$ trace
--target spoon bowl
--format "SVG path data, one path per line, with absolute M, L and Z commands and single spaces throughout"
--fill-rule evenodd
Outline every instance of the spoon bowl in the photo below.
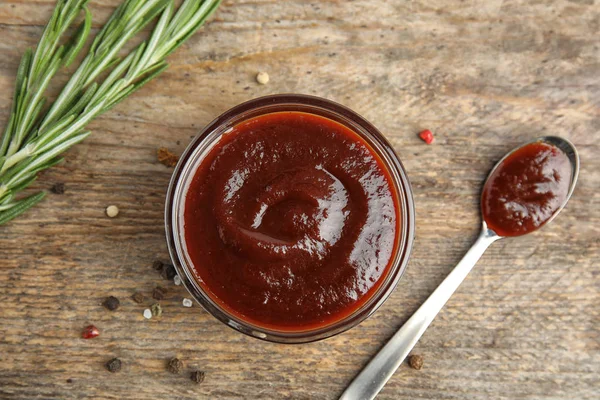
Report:
M 566 196 L 558 208 L 554 210 L 551 216 L 544 221 L 543 226 L 554 220 L 561 210 L 565 207 L 573 192 L 577 182 L 579 173 L 580 165 L 579 155 L 574 145 L 568 140 L 564 138 L 556 136 L 543 136 L 523 144 L 515 148 L 503 156 L 494 166 L 487 176 L 483 187 L 486 188 L 490 182 L 490 177 L 494 176 L 497 170 L 503 165 L 506 160 L 512 156 L 518 151 L 534 143 L 543 143 L 557 148 L 565 154 L 570 164 L 571 170 L 569 185 Z M 482 208 L 482 218 L 484 230 L 488 229 L 495 233 L 500 237 L 506 237 L 495 232 L 489 228 Z M 536 229 L 525 233 L 526 234 L 538 230 Z M 482 205 L 483 203 L 483 196 L 484 190 L 482 190 Z

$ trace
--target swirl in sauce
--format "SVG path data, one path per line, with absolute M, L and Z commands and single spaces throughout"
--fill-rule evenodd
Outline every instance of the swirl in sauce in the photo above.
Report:
M 389 173 L 367 143 L 347 127 L 321 116 L 297 112 L 281 112 L 260 116 L 241 123 L 226 133 L 201 162 L 187 190 L 184 213 L 185 242 L 198 280 L 215 301 L 238 317 L 258 325 L 278 329 L 307 329 L 326 325 L 344 318 L 365 303 L 382 283 L 395 252 L 399 225 L 398 203 Z

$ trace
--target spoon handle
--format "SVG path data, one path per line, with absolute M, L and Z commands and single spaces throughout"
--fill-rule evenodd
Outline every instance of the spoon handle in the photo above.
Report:
M 339 400 L 370 400 L 374 398 L 408 355 L 433 320 L 462 282 L 491 243 L 500 238 L 492 231 L 488 229 L 484 223 L 482 231 L 476 241 L 452 271 L 421 306 L 394 335 L 369 363 L 355 378 L 341 396 Z

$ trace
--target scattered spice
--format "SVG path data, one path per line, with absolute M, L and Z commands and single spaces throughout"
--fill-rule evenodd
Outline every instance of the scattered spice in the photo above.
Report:
M 162 147 L 157 150 L 157 157 L 159 162 L 168 167 L 175 167 L 179 159 L 179 157 L 175 154 L 170 151 L 166 148 Z
M 164 263 L 161 275 L 164 279 L 171 280 L 175 279 L 174 278 L 177 274 L 175 269 L 173 265 L 165 264 Z
M 408 359 L 408 364 L 409 362 L 410 367 L 416 370 L 421 370 L 423 366 L 423 357 L 420 355 L 410 355 Z
M 419 137 L 427 144 L 430 144 L 434 142 L 434 137 L 431 131 L 429 130 L 423 130 L 423 131 L 419 133 Z
M 119 308 L 120 303 L 119 299 L 113 296 L 109 296 L 103 303 L 103 306 L 108 309 L 108 310 L 113 311 Z
M 114 358 L 112 359 L 106 363 L 106 366 L 107 370 L 113 373 L 119 372 L 121 369 L 122 365 L 121 360 L 117 358 Z
M 153 314 L 152 313 L 151 309 L 145 309 L 143 313 L 144 318 L 149 319 L 151 319 Z
M 100 332 L 98 328 L 93 325 L 89 325 L 83 330 L 82 334 L 82 338 L 85 339 L 91 339 L 96 337 L 99 336 Z
M 184 366 L 183 362 L 179 359 L 178 358 L 174 358 L 169 361 L 167 368 L 171 373 L 175 374 L 179 374 L 183 370 Z
M 256 76 L 256 80 L 259 84 L 264 85 L 265 85 L 269 82 L 270 78 L 268 73 L 263 71 L 264 72 L 259 72 Z
M 164 264 L 162 261 L 158 260 L 157 260 L 153 262 L 153 269 L 157 270 L 158 271 L 162 271 Z
M 186 307 L 192 307 L 193 303 L 192 300 L 188 299 L 189 298 L 184 298 L 182 302 L 183 306 Z
M 56 183 L 56 184 L 52 186 L 51 191 L 55 194 L 64 194 L 65 192 L 65 184 L 63 183 Z
M 139 304 L 143 303 L 145 299 L 145 296 L 140 292 L 135 292 L 131 297 L 133 301 Z
M 177 274 L 175 269 L 173 265 L 167 264 L 159 260 L 157 260 L 153 262 L 153 269 L 158 270 L 161 275 L 164 279 L 171 280 L 173 280 Z
M 158 286 L 153 290 L 152 297 L 157 300 L 164 300 L 167 294 L 167 289 L 163 287 L 159 286 Z
M 156 303 L 151 306 L 151 313 L 153 317 L 160 317 L 162 314 L 162 309 L 159 303 Z
M 181 285 L 182 282 L 180 277 L 178 276 L 180 275 L 176 275 L 173 279 L 174 284 L 178 286 Z
M 119 213 L 119 209 L 118 207 L 114 205 L 111 205 L 106 208 L 106 215 L 110 218 L 115 218 Z
M 191 380 L 196 383 L 199 384 L 203 382 L 205 378 L 205 372 L 201 371 L 193 371 L 191 374 Z

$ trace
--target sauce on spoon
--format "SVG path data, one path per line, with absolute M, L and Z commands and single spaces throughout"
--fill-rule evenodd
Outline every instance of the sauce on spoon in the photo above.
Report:
M 572 171 L 571 164 L 566 154 L 555 146 L 541 142 L 535 142 L 518 149 L 511 154 L 492 172 L 483 189 L 481 205 L 483 216 L 489 228 L 501 236 L 520 236 L 535 230 L 539 228 L 549 220 L 565 201 L 568 195 Z

